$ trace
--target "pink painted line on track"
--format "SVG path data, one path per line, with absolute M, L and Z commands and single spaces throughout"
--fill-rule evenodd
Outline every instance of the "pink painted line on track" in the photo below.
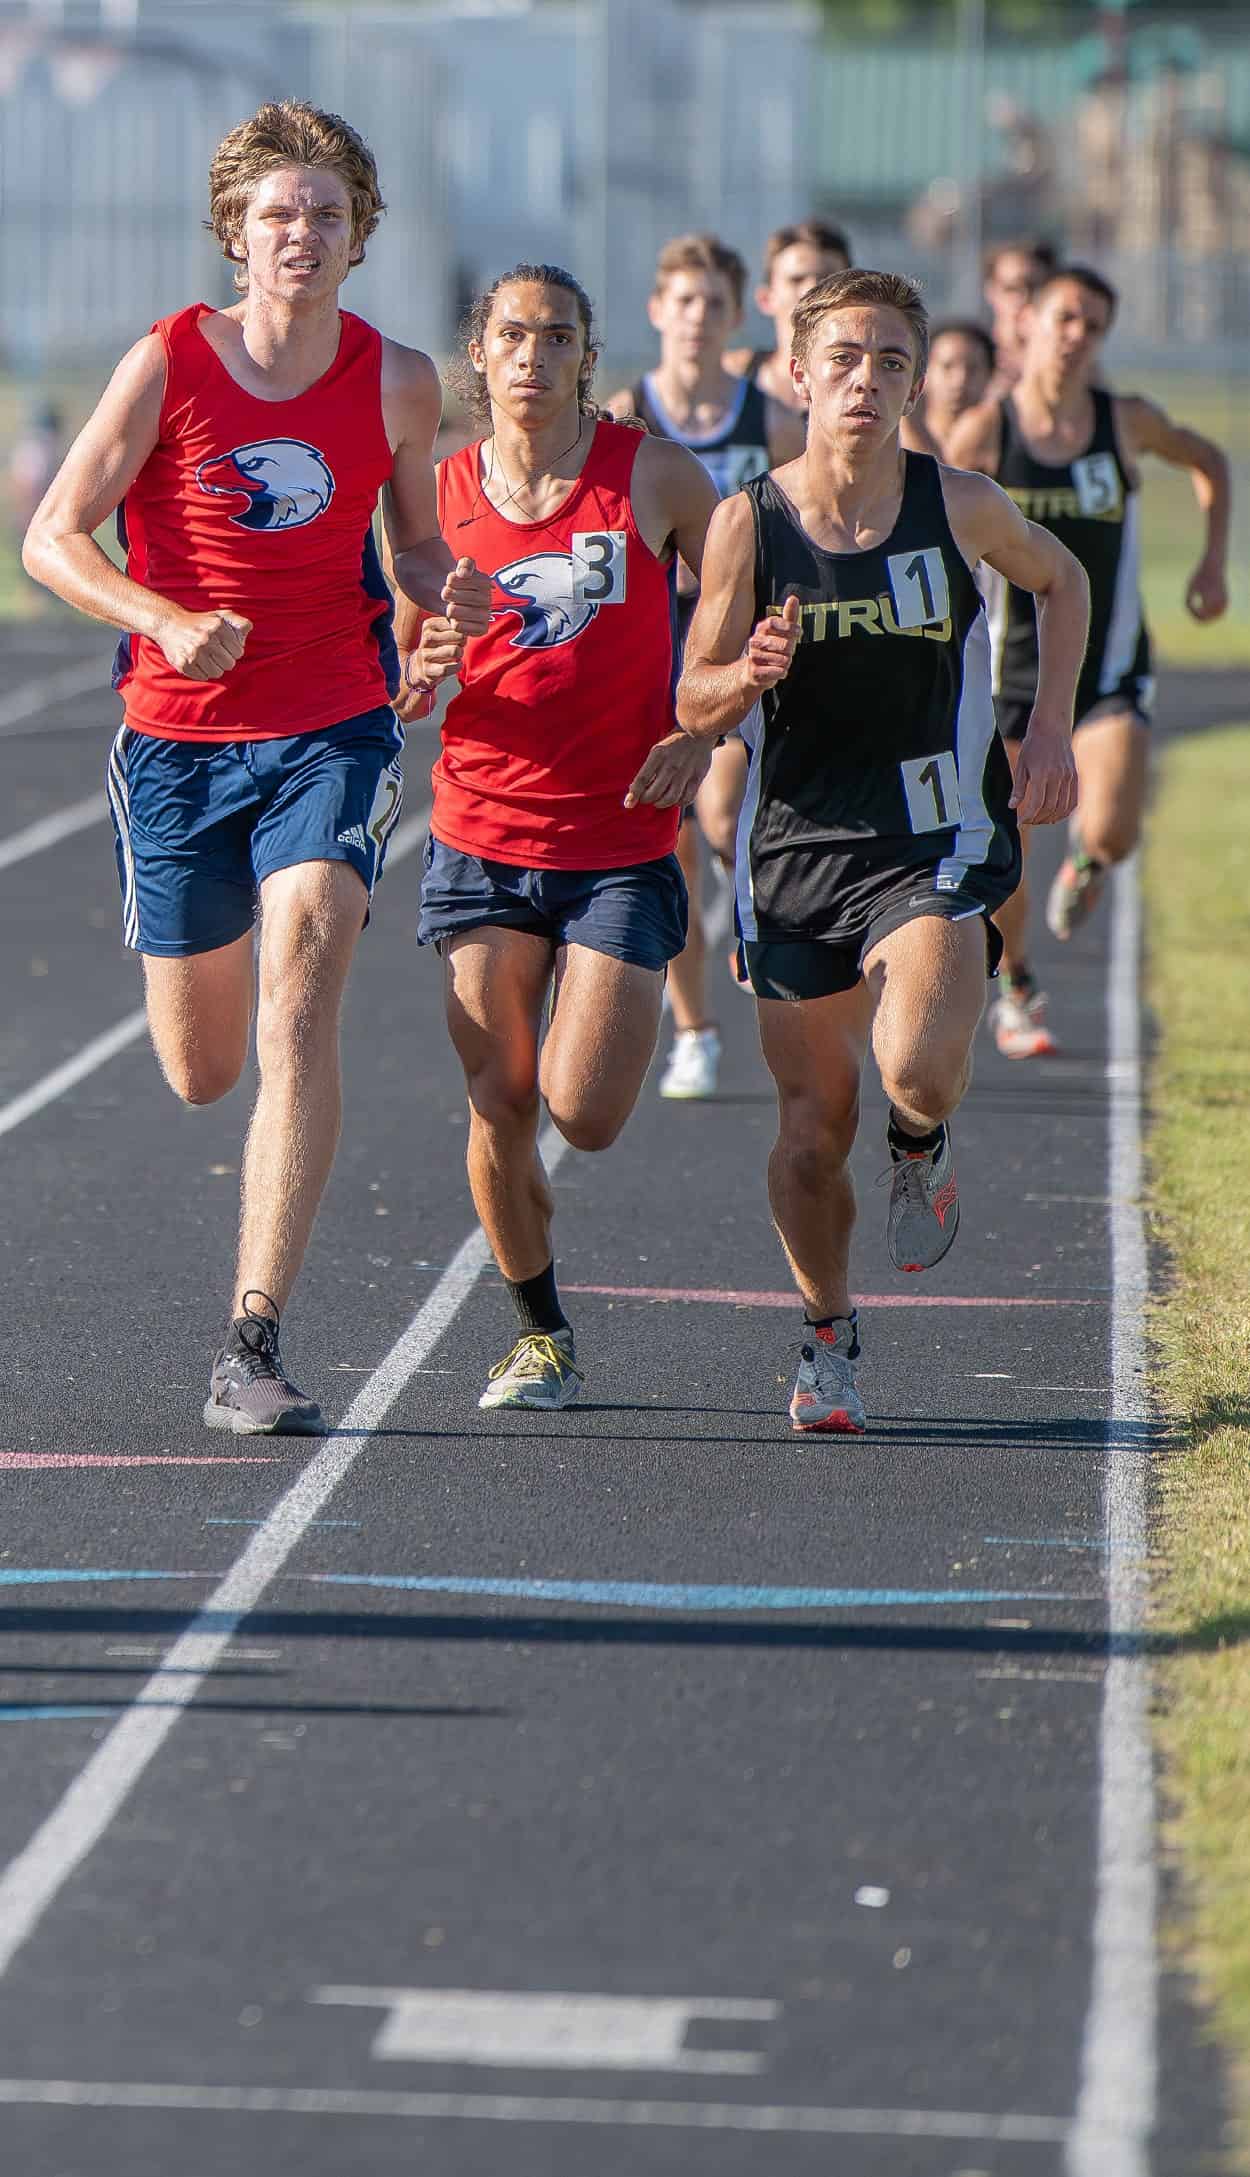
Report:
M 797 1292 L 755 1291 L 608 1286 L 593 1284 L 562 1284 L 562 1291 L 663 1302 L 678 1302 L 763 1307 L 794 1307 L 800 1303 Z M 1093 1306 L 1092 1300 L 1021 1297 L 874 1295 L 857 1295 L 856 1306 L 868 1308 L 1045 1308 Z
M 0 1470 L 20 1469 L 167 1466 L 197 1466 L 202 1465 L 282 1463 L 278 1457 L 258 1455 L 111 1455 L 9 1452 L 0 1452 Z

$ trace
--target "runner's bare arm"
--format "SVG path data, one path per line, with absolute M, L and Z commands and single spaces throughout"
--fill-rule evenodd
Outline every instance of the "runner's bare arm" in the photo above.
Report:
M 769 615 L 754 628 L 755 527 L 749 500 L 741 492 L 721 503 L 712 518 L 704 557 L 701 593 L 687 641 L 684 668 L 677 695 L 677 713 L 682 730 L 698 741 L 712 742 L 741 723 L 765 688 L 776 685 L 789 668 L 799 637 L 797 603 L 789 599 L 782 615 Z
M 1085 571 L 1070 551 L 1049 531 L 1026 520 L 1005 492 L 987 477 L 943 467 L 942 481 L 953 538 L 971 567 L 981 559 L 1017 587 L 1033 592 L 1038 617 L 1038 682 L 1028 729 L 1021 747 L 1011 804 L 1023 824 L 1058 822 L 1070 814 L 1076 802 L 1077 780 L 1072 748 L 1072 725 L 1076 688 L 1088 636 L 1089 586 Z
M 396 587 L 396 638 L 402 651 L 412 648 L 417 636 L 416 612 L 446 613 L 466 635 L 485 633 L 490 617 L 490 580 L 477 572 L 471 559 L 457 560 L 439 532 L 432 448 L 441 419 L 441 389 L 433 363 L 423 354 L 386 340 L 383 345 L 382 391 L 383 409 L 392 450 L 392 471 L 383 493 L 383 517 Z
M 672 549 L 697 578 L 702 565 L 708 525 L 718 506 L 717 490 L 702 465 L 686 448 L 668 440 L 651 437 L 639 448 L 631 484 L 631 502 L 634 519 L 644 539 L 661 559 Z M 692 799 L 710 764 L 711 747 L 697 746 L 687 734 L 678 729 L 655 742 L 627 791 L 625 807 L 646 803 L 666 807 L 680 805 Z
M 172 667 L 190 679 L 219 679 L 241 658 L 252 622 L 230 610 L 191 613 L 121 572 L 95 541 L 95 531 L 112 516 L 157 444 L 166 371 L 165 351 L 158 335 L 147 335 L 122 358 L 96 408 L 75 441 L 30 523 L 21 554 L 27 572 L 71 605 L 94 618 L 147 637 L 157 643 Z
M 1151 454 L 1188 471 L 1197 502 L 1207 518 L 1203 553 L 1186 587 L 1186 608 L 1199 623 L 1216 619 L 1226 610 L 1228 601 L 1226 577 L 1230 510 L 1230 483 L 1228 462 L 1221 448 L 1201 434 L 1175 422 L 1156 404 L 1137 395 L 1116 398 L 1116 423 L 1126 455 Z
M 987 401 L 968 411 L 954 424 L 946 440 L 945 463 L 953 468 L 991 473 L 997 468 L 1001 450 L 1001 416 L 997 401 Z

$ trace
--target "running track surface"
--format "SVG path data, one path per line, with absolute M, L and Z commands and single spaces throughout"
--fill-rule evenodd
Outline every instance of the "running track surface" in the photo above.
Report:
M 21 2177 L 400 2172 L 811 2177 L 1165 2177 L 1212 2167 L 1226 2121 L 1218 2065 L 1166 1963 L 1159 1974 L 1157 2122 L 1143 2140 L 1151 2040 L 1129 2037 L 1094 2131 L 1074 2129 L 1095 1983 L 1114 1988 L 1141 1926 L 1098 1913 L 1100 1738 L 1108 1660 L 1107 1458 L 1138 1458 L 1150 1431 L 1112 1414 L 1105 919 L 1062 958 L 1039 946 L 1065 1056 L 1013 1069 L 981 1037 L 976 1084 L 956 1132 L 964 1217 L 956 1250 L 918 1290 L 884 1255 L 883 1108 L 873 1084 L 856 1159 L 868 1437 L 795 1441 L 784 1418 L 798 1341 L 763 1191 L 774 1114 L 747 1000 L 718 984 L 727 1055 L 715 1104 L 664 1106 L 651 1078 L 623 1143 L 602 1159 L 565 1154 L 555 1170 L 560 1273 L 575 1305 L 585 1400 L 563 1416 L 480 1415 L 475 1398 L 511 1333 L 503 1292 L 470 1243 L 461 1086 L 442 1032 L 438 967 L 412 945 L 418 855 L 385 880 L 349 993 L 345 1140 L 283 1344 L 292 1370 L 351 1431 L 321 1447 L 209 1436 L 199 1418 L 229 1270 L 245 1092 L 198 1114 L 179 1109 L 134 1039 L 3 1136 L 8 1335 L 0 1458 L 0 1754 L 0 1947 L 0 2143 Z M 138 1004 L 136 965 L 121 952 L 109 832 L 91 821 L 0 868 L 6 1012 L 0 1031 L 0 1108 L 55 1073 Z M 115 705 L 88 693 L 0 736 L 0 843 L 82 801 L 100 781 Z M 34 677 L 106 656 L 98 635 L 56 621 L 5 636 L 9 699 Z M 1161 707 L 1174 724 L 1230 715 L 1231 688 L 1174 679 Z M 430 735 L 409 745 L 409 814 L 424 803 Z M 269 1516 L 317 1456 L 325 1483 Z M 415 1317 L 417 1340 L 375 1374 Z

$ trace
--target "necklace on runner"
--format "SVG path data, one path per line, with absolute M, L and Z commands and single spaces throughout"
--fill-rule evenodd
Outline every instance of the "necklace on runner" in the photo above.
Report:
M 502 501 L 497 503 L 487 497 L 487 487 L 492 479 L 496 463 L 496 439 L 492 433 L 490 444 L 490 461 L 486 477 L 479 482 L 477 495 L 472 511 L 457 526 L 461 528 L 486 516 L 476 511 L 485 498 L 491 510 L 501 513 L 504 507 L 514 502 L 524 483 L 519 483 L 508 490 Z M 587 418 L 579 412 L 579 423 L 576 438 L 554 458 L 548 469 L 548 473 L 579 446 Z M 545 521 L 540 519 L 531 524 L 550 533 L 559 512 L 559 508 Z M 501 461 L 498 462 L 501 479 L 506 485 L 508 480 Z M 569 480 L 575 486 L 579 478 Z

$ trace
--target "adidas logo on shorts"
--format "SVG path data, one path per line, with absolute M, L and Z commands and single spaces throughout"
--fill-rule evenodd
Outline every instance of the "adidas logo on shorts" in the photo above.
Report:
M 363 855 L 369 851 L 369 845 L 363 825 L 356 823 L 336 835 L 338 843 L 355 846 Z

